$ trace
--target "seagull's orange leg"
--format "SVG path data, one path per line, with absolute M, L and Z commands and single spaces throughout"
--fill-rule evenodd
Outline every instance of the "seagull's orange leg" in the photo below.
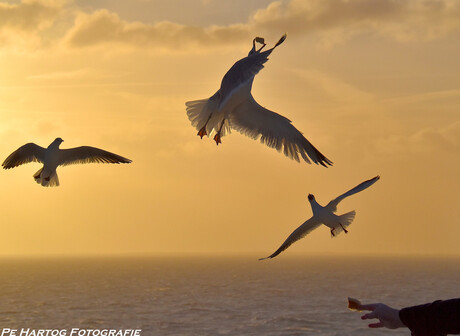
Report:
M 216 133 L 215 137 L 214 138 L 214 139 L 216 143 L 216 145 L 219 145 L 217 144 L 222 143 L 221 140 L 220 133 Z
M 217 146 L 218 144 L 223 142 L 221 142 L 221 138 L 220 136 L 221 130 L 225 122 L 225 118 L 223 119 L 218 131 L 215 136 L 214 139 L 216 143 Z
M 206 121 L 206 122 L 202 128 L 201 128 L 197 134 L 202 140 L 203 136 L 207 135 L 206 127 L 212 115 L 212 113 L 211 113 Z

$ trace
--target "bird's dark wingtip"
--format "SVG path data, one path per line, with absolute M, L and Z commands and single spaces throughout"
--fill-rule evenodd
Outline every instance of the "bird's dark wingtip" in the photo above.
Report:
M 284 34 L 280 39 L 275 45 L 273 48 L 275 48 L 284 42 L 287 36 L 287 35 L 285 32 Z
M 373 180 L 378 181 L 380 178 L 380 176 L 378 175 L 368 180 L 370 182 L 371 181 L 375 181 Z
M 333 162 L 328 159 L 327 158 L 323 156 L 321 159 L 314 163 L 322 165 L 323 167 L 328 168 L 329 166 L 333 166 Z

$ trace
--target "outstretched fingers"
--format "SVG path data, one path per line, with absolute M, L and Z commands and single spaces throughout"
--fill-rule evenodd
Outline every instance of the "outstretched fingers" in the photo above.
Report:
M 379 318 L 378 317 L 376 311 L 375 312 L 376 307 L 372 305 L 363 305 L 361 308 L 365 310 L 372 310 L 372 312 L 370 313 L 365 314 L 362 316 L 361 317 L 362 320 Z M 372 323 L 368 324 L 368 327 L 371 328 L 380 328 L 384 327 L 383 323 L 380 321 L 376 323 Z M 366 306 L 368 307 L 363 307 Z
M 365 304 L 360 307 L 363 310 L 368 310 L 371 312 L 361 316 L 361 320 L 374 319 L 378 319 L 378 322 L 372 323 L 367 326 L 370 328 L 380 328 L 385 327 L 390 329 L 394 329 L 402 327 L 406 327 L 399 318 L 399 310 L 393 308 L 381 303 L 375 304 Z
M 361 310 L 367 310 L 372 312 L 370 313 L 368 313 L 361 316 L 361 318 L 362 320 L 378 318 L 377 312 L 375 310 L 381 305 L 378 303 L 374 303 L 376 304 L 364 304 L 360 306 Z M 369 327 L 371 326 L 370 324 Z
M 381 322 L 377 322 L 379 323 L 372 323 L 367 326 L 370 328 L 380 328 L 384 327 L 383 323 Z

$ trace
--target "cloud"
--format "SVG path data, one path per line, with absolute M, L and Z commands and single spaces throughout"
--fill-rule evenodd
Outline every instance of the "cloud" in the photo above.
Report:
M 430 92 L 426 92 L 407 96 L 391 98 L 385 100 L 385 102 L 399 105 L 401 104 L 428 103 L 432 102 L 437 103 L 441 101 L 445 101 L 453 99 L 460 100 L 460 89 L 453 89 L 449 90 Z
M 43 81 L 56 80 L 69 79 L 71 80 L 79 78 L 86 78 L 91 74 L 91 70 L 89 69 L 78 69 L 80 70 L 68 71 L 56 72 L 48 73 L 44 73 L 36 75 L 32 75 L 27 77 L 28 80 L 37 80 Z
M 36 83 L 63 83 L 74 84 L 83 82 L 86 86 L 103 85 L 105 84 L 100 82 L 94 83 L 96 81 L 111 80 L 107 85 L 114 85 L 118 84 L 113 80 L 121 80 L 128 76 L 130 72 L 121 70 L 119 71 L 112 71 L 108 73 L 100 69 L 90 68 L 87 67 L 74 70 L 42 73 L 27 76 L 26 80 Z M 142 85 L 142 83 L 128 83 L 122 80 L 119 85 Z
M 23 0 L 18 4 L 0 3 L 0 32 L 6 30 L 10 30 L 24 32 L 32 32 L 40 30 L 50 25 L 59 12 L 63 2 L 40 0 Z
M 460 3 L 452 0 L 431 0 L 425 1 L 411 0 L 407 1 L 387 0 L 311 0 L 307 1 L 301 0 L 292 0 L 290 1 L 277 1 L 272 3 L 266 8 L 256 12 L 251 21 L 252 25 L 266 30 L 275 31 L 285 30 L 295 35 L 311 34 L 315 32 L 332 32 L 336 35 L 338 30 L 344 34 L 369 32 L 389 36 L 401 41 L 412 39 L 431 39 L 460 29 Z
M 354 25 L 397 16 L 401 14 L 401 7 L 398 2 L 387 0 L 376 0 L 372 1 L 364 0 L 353 0 L 349 1 L 341 0 L 312 0 L 308 1 L 294 0 L 289 1 L 277 1 L 270 4 L 267 8 L 257 11 L 252 19 L 254 25 L 272 30 L 287 30 L 292 33 L 297 34 L 304 34 L 319 30 L 323 30 L 350 25 Z
M 247 28 L 243 25 L 219 26 L 203 27 L 183 25 L 166 21 L 160 22 L 152 25 L 135 22 L 131 23 L 123 20 L 116 14 L 104 9 L 89 14 L 83 13 L 79 13 L 76 18 L 74 26 L 68 33 L 65 40 L 71 47 L 83 47 L 111 43 L 143 48 L 148 47 L 152 47 L 174 49 L 180 50 L 186 47 L 199 45 L 204 46 L 208 46 L 230 44 L 247 39 L 249 35 Z
M 421 129 L 414 133 L 406 136 L 400 135 L 390 135 L 376 140 L 376 151 L 382 155 L 396 155 L 396 157 L 405 156 L 413 157 L 416 153 L 422 157 L 436 157 L 441 158 L 446 157 L 445 154 L 453 154 L 453 159 L 460 149 L 460 120 L 446 127 L 440 128 L 429 127 Z
M 43 30 L 52 25 L 64 5 L 64 1 L 42 0 L 23 0 L 17 4 L 13 4 L 0 2 L 0 42 L 3 46 L 12 43 L 17 47 L 26 44 L 39 44 L 40 39 L 38 33 Z
M 308 87 L 308 91 L 312 91 L 310 99 L 314 99 L 320 92 L 326 96 L 321 98 L 321 100 L 327 99 L 327 101 L 337 103 L 352 103 L 367 104 L 373 102 L 374 98 L 372 94 L 361 90 L 342 80 L 314 69 L 293 69 L 293 76 L 297 76 L 303 81 L 302 85 Z
M 244 42 L 257 34 L 279 34 L 286 31 L 291 36 L 303 36 L 317 34 L 322 43 L 335 44 L 348 39 L 357 34 L 369 33 L 393 38 L 400 41 L 432 39 L 460 30 L 460 2 L 449 0 L 430 0 L 426 1 L 412 0 L 404 1 L 388 0 L 287 0 L 273 2 L 266 7 L 255 12 L 245 23 L 225 26 L 215 26 L 203 27 L 186 25 L 165 21 L 152 24 L 125 21 L 115 13 L 102 9 L 89 14 L 81 12 L 77 14 L 74 25 L 68 33 L 65 40 L 71 47 L 86 47 L 109 43 L 141 48 L 149 47 L 175 49 L 199 46 L 207 47 L 238 44 Z
M 436 150 L 434 151 L 442 150 L 455 153 L 458 153 L 460 146 L 460 121 L 458 121 L 445 128 L 439 129 L 429 128 L 423 129 L 418 132 L 411 137 L 412 143 L 416 146 L 419 151 L 427 150 Z

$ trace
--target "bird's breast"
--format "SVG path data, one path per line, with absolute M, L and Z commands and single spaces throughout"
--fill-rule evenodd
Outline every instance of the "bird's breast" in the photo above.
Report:
M 225 96 L 222 97 L 219 106 L 219 110 L 224 112 L 226 114 L 230 113 L 236 108 L 243 102 L 245 101 L 251 96 L 250 91 L 250 86 L 246 85 L 235 87 L 235 89 Z
M 59 164 L 59 149 L 57 148 L 48 148 L 46 151 L 45 155 L 44 166 L 51 169 L 56 168 Z

